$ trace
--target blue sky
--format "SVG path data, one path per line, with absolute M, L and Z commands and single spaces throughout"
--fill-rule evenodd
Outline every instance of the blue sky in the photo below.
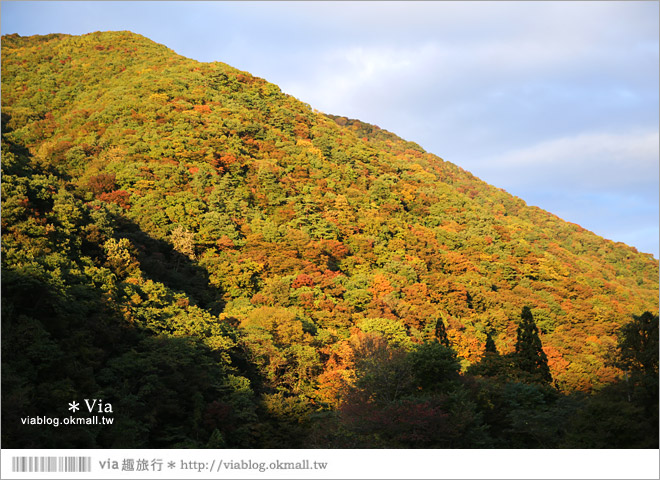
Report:
M 482 179 L 555 214 L 607 238 L 632 245 L 658 258 L 659 219 L 659 3 L 653 2 L 5 2 L 1 2 L 1 34 L 85 33 L 102 30 L 132 30 L 170 47 L 179 54 L 202 61 L 221 61 L 280 85 L 282 89 L 323 112 L 348 116 L 379 125 L 474 173 Z

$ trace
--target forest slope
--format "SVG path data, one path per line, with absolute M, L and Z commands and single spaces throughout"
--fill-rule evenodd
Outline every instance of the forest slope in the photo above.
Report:
M 521 309 L 531 307 L 555 386 L 564 392 L 597 390 L 622 376 L 614 361 L 619 329 L 641 312 L 658 310 L 658 260 L 623 244 L 609 241 L 491 186 L 458 167 L 377 127 L 343 117 L 320 114 L 266 81 L 221 63 L 199 63 L 131 32 L 109 32 L 75 36 L 2 37 L 2 240 L 3 356 L 19 355 L 2 375 L 13 396 L 6 408 L 18 410 L 55 394 L 66 400 L 75 392 L 107 391 L 118 397 L 134 394 L 133 410 L 147 409 L 135 385 L 117 386 L 116 379 L 153 368 L 163 356 L 192 358 L 183 378 L 198 379 L 199 392 L 188 408 L 202 412 L 190 430 L 257 429 L 240 435 L 267 437 L 273 434 L 263 422 L 251 423 L 262 411 L 294 411 L 295 398 L 331 409 L 341 404 L 349 387 L 355 383 L 356 339 L 373 334 L 404 350 L 421 344 L 441 326 L 464 371 L 481 360 L 489 336 L 500 354 L 513 353 Z M 151 415 L 153 425 L 126 424 L 121 428 L 149 436 L 141 445 L 170 445 L 190 436 L 173 430 L 154 433 L 159 421 L 178 410 L 178 382 L 156 386 L 166 392 L 163 409 Z M 40 381 L 51 386 L 50 393 L 41 390 Z

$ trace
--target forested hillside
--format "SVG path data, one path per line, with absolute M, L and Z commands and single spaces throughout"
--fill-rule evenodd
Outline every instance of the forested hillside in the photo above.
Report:
M 658 261 L 625 245 L 606 240 L 485 183 L 464 170 L 374 125 L 318 112 L 265 81 L 221 63 L 197 63 L 130 31 L 80 35 L 2 36 L 2 431 L 4 447 L 344 447 L 546 447 L 658 447 Z M 114 406 L 113 426 L 28 427 L 19 422 L 21 416 L 65 415 L 69 401 L 100 397 Z

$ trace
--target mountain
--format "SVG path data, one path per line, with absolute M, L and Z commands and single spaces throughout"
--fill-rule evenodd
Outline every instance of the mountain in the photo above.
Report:
M 219 62 L 198 63 L 132 32 L 99 32 L 86 35 L 2 36 L 2 189 L 3 439 L 7 446 L 149 447 L 398 446 L 417 447 L 646 446 L 658 443 L 647 413 L 658 407 L 645 380 L 624 383 L 624 373 L 649 372 L 633 361 L 649 342 L 630 347 L 634 331 L 657 327 L 658 302 L 658 261 L 625 245 L 609 241 L 489 185 L 464 170 L 376 126 L 316 111 L 263 80 Z M 89 398 L 113 403 L 114 426 L 60 430 L 57 435 L 19 425 L 17 418 L 64 415 L 69 402 Z M 524 350 L 549 367 L 551 380 L 523 365 Z M 634 386 L 642 388 L 631 404 L 621 392 Z

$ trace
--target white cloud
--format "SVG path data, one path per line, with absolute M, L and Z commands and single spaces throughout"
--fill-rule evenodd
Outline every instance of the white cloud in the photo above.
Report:
M 620 190 L 644 192 L 657 189 L 659 171 L 660 141 L 658 131 L 623 133 L 583 133 L 568 137 L 559 138 L 541 142 L 531 146 L 503 153 L 475 161 L 471 166 L 475 174 L 494 179 L 502 186 L 514 187 L 523 184 L 539 184 L 540 188 L 577 188 L 595 191 Z
M 429 47 L 409 48 L 366 46 L 353 46 L 333 49 L 320 53 L 307 63 L 308 70 L 306 75 L 291 78 L 281 83 L 282 88 L 289 93 L 311 104 L 323 112 L 350 115 L 352 110 L 356 113 L 368 111 L 373 106 L 376 111 L 383 105 L 384 97 L 388 98 L 386 104 L 394 97 L 401 97 L 402 89 L 410 91 L 415 85 L 414 77 L 419 74 L 423 64 L 429 59 Z

